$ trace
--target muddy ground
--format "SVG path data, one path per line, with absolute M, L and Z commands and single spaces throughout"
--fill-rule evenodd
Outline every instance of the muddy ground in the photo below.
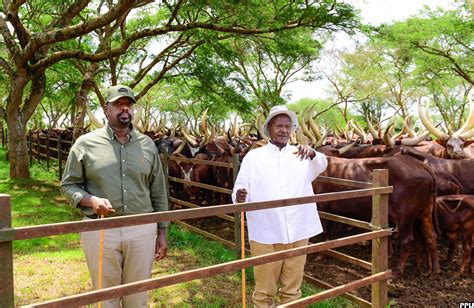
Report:
M 414 307 L 423 306 L 450 307 L 459 307 L 459 302 L 474 302 L 474 274 L 466 273 L 461 277 L 458 273 L 460 263 L 461 253 L 459 248 L 452 262 L 446 260 L 447 250 L 447 243 L 441 239 L 438 244 L 438 249 L 440 260 L 441 274 L 429 274 L 426 268 L 415 268 L 413 250 L 410 256 L 403 277 L 389 280 L 388 298 L 391 305 L 403 307 L 410 306 Z M 305 272 L 309 275 L 335 286 L 350 282 L 370 275 L 369 271 L 336 259 L 318 254 L 313 254 L 308 256 Z M 205 218 L 197 220 L 191 220 L 186 222 L 199 227 L 233 242 L 233 226 L 218 218 Z M 341 248 L 340 251 L 365 260 L 370 261 L 370 242 L 365 242 Z M 370 302 L 370 286 L 352 292 L 356 295 Z M 398 255 L 398 248 L 394 240 L 394 257 Z M 321 237 L 315 237 L 312 241 L 321 241 Z M 391 257 L 389 261 L 390 266 L 395 258 Z
M 459 302 L 474 302 L 474 274 L 458 275 L 461 256 L 459 250 L 453 261 L 446 262 L 447 248 L 439 246 L 441 274 L 429 274 L 426 268 L 415 268 L 413 253 L 410 257 L 403 276 L 389 281 L 388 296 L 390 304 L 403 307 L 412 306 L 459 307 Z M 370 275 L 369 271 L 329 257 L 322 257 L 314 254 L 309 256 L 305 270 L 308 274 L 333 285 L 340 285 Z M 360 258 L 369 261 L 370 257 L 370 242 L 348 246 L 338 250 Z M 370 286 L 351 293 L 370 301 Z M 393 256 L 388 263 L 393 264 Z M 399 250 L 395 249 L 395 256 Z

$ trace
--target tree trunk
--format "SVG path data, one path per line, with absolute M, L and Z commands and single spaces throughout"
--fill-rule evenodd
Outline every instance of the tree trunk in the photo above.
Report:
M 88 71 L 85 75 L 83 81 L 79 90 L 76 96 L 76 112 L 73 125 L 73 142 L 84 133 L 84 120 L 86 111 L 86 107 L 88 102 L 88 94 L 94 85 L 93 79 L 97 71 L 97 63 L 92 63 L 89 67 Z
M 36 109 L 43 95 L 46 84 L 46 79 L 43 71 L 31 74 L 24 70 L 21 75 L 19 72 L 10 83 L 10 91 L 7 100 L 7 120 L 9 141 L 8 145 L 10 164 L 10 177 L 13 179 L 21 178 L 26 179 L 30 178 L 27 139 L 27 124 Z
M 13 117 L 7 116 L 8 134 L 8 146 L 10 165 L 10 177 L 13 179 L 23 178 L 24 179 L 30 179 L 29 166 L 28 146 L 27 141 L 26 126 L 22 124 L 24 122 L 20 120 Z

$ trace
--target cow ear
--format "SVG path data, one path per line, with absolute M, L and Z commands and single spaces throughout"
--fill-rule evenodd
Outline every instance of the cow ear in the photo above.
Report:
M 438 139 L 436 139 L 435 142 L 436 142 L 440 145 L 444 147 L 446 146 L 446 140 Z

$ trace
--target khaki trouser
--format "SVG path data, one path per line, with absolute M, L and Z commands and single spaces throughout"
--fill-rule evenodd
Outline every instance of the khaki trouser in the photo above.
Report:
M 306 255 L 273 262 L 254 267 L 255 287 L 252 297 L 252 301 L 256 307 L 275 307 L 276 304 L 274 298 L 279 294 L 280 303 L 283 304 L 301 298 L 301 293 L 300 288 L 303 278 Z M 262 244 L 254 241 L 250 241 L 251 255 L 256 256 L 304 246 L 308 245 L 308 238 L 289 244 Z M 280 288 L 278 290 L 278 284 L 280 284 Z
M 105 288 L 150 278 L 153 263 L 155 255 L 155 249 L 157 230 L 157 223 L 144 225 L 132 226 L 104 230 L 103 274 L 102 283 L 102 288 Z M 100 246 L 100 231 L 81 232 L 80 236 L 86 260 L 92 280 L 94 289 L 98 288 Z M 145 292 L 125 296 L 121 299 L 117 298 L 102 302 L 102 307 L 107 308 L 115 308 L 120 307 L 120 300 L 122 300 L 122 308 L 129 308 L 147 307 L 147 294 Z M 85 221 L 90 218 L 84 218 Z

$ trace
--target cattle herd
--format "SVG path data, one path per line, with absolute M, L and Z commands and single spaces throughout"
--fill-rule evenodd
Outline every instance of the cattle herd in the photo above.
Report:
M 449 249 L 448 260 L 453 257 L 456 247 L 462 242 L 462 257 L 459 273 L 464 274 L 468 271 L 474 274 L 474 181 L 471 172 L 474 173 L 474 103 L 470 101 L 470 114 L 461 128 L 455 132 L 445 132 L 433 125 L 428 114 L 419 103 L 419 116 L 426 130 L 415 134 L 407 118 L 401 132 L 393 137 L 393 124 L 384 129 L 376 129 L 368 120 L 368 133 L 355 123 L 349 123 L 345 131 L 332 134 L 319 128 L 308 112 L 301 114 L 298 129 L 291 139 L 292 143 L 309 143 L 318 151 L 327 154 L 329 165 L 323 176 L 370 182 L 373 169 L 389 169 L 389 184 L 393 186 L 393 192 L 389 197 L 389 222 L 395 231 L 393 237 L 401 248 L 392 269 L 395 276 L 402 275 L 411 250 L 416 251 L 416 262 L 420 265 L 424 264 L 435 273 L 440 271 L 438 249 Z M 155 130 L 143 132 L 152 137 L 161 154 L 165 151 L 172 156 L 231 163 L 233 155 L 237 154 L 241 160 L 247 152 L 268 142 L 262 135 L 261 115 L 254 123 L 237 125 L 236 120 L 228 131 L 209 126 L 205 111 L 198 128 L 176 125 L 172 129 L 160 124 Z M 169 160 L 168 171 L 170 176 L 226 188 L 232 189 L 232 169 L 185 161 Z M 318 203 L 318 209 L 343 216 L 369 221 L 371 216 L 371 197 Z M 210 193 L 195 187 L 174 183 L 173 190 L 184 198 L 202 204 L 222 204 L 231 202 L 228 195 Z M 314 181 L 314 193 L 321 193 L 347 190 L 347 187 Z M 434 136 L 436 140 L 431 140 L 429 136 Z M 439 241 L 444 236 L 447 241 Z M 442 247 L 445 242 L 450 247 Z

